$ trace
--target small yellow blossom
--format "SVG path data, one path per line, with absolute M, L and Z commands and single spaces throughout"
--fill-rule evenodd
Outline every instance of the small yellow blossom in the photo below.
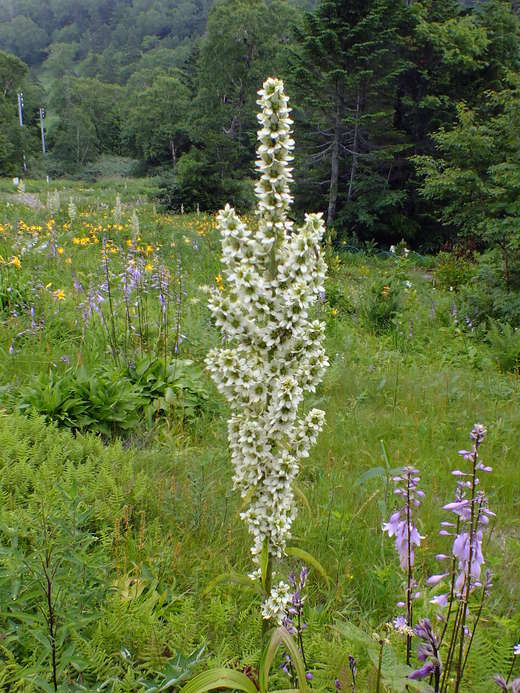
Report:
M 9 263 L 11 265 L 12 265 L 18 269 L 22 268 L 21 267 L 21 263 L 19 258 L 17 257 L 19 256 L 14 256 L 10 258 Z
M 57 250 L 58 254 L 61 255 L 64 253 L 64 248 L 62 247 L 58 247 Z
M 223 291 L 224 288 L 222 276 L 220 273 L 216 276 L 216 281 L 217 287 L 219 291 Z
M 338 315 L 338 309 L 334 307 L 331 310 L 331 314 L 334 318 L 335 317 Z
M 149 262 L 145 264 L 145 271 L 147 271 L 148 272 L 153 270 L 153 264 Z
M 72 262 L 72 261 L 71 257 L 67 257 L 65 261 L 67 264 L 71 264 Z
M 63 289 L 58 289 L 53 292 L 54 299 L 60 301 L 65 300 L 65 293 Z

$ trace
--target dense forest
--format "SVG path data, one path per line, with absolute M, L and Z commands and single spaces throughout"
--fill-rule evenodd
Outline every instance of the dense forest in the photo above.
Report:
M 475 244 L 496 247 L 508 256 L 514 251 L 518 223 L 520 72 L 519 22 L 515 5 L 505 0 L 469 3 L 456 0 L 321 0 L 95 0 L 67 2 L 60 0 L 2 0 L 0 7 L 0 63 L 2 130 L 0 134 L 0 174 L 38 176 L 95 178 L 101 174 L 160 175 L 162 201 L 171 208 L 214 210 L 231 197 L 240 209 L 252 204 L 257 89 L 269 73 L 283 77 L 292 102 L 295 133 L 299 144 L 295 159 L 296 212 L 305 205 L 324 212 L 329 226 L 345 241 L 390 244 L 403 240 L 421 250 L 435 250 L 461 236 Z M 42 154 L 41 125 L 45 133 L 46 156 Z M 17 98 L 23 92 L 23 112 Z

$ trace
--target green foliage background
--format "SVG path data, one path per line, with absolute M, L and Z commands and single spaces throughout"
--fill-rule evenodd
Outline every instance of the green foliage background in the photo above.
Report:
M 101 359 L 103 373 L 121 377 L 100 330 L 91 326 L 90 341 L 81 343 L 80 298 L 74 294 L 74 279 L 103 276 L 99 245 L 72 243 L 90 222 L 123 250 L 131 233 L 129 222 L 138 197 L 141 243 L 158 245 L 159 260 L 183 266 L 182 342 L 176 358 L 199 363 L 218 334 L 208 320 L 203 283 L 216 289 L 220 249 L 212 216 L 167 216 L 154 211 L 149 180 L 115 184 L 104 182 L 87 189 L 77 183 L 61 184 L 62 201 L 74 195 L 79 216 L 71 223 L 64 206 L 54 214 L 56 241 L 65 251 L 55 257 L 35 246 L 20 255 L 21 268 L 6 263 L 34 234 L 30 231 L 1 233 L 6 302 L 0 330 L 2 404 L 0 418 L 0 682 L 5 690 L 54 690 L 44 561 L 52 568 L 58 690 L 150 691 L 176 676 L 179 682 L 212 666 L 233 666 L 254 675 L 261 649 L 260 596 L 225 581 L 208 591 L 212 581 L 224 572 L 247 573 L 250 569 L 248 533 L 239 518 L 240 500 L 232 490 L 226 438 L 226 410 L 207 377 L 198 370 L 200 405 L 188 419 L 176 405 L 149 420 L 141 411 L 124 421 L 132 427 L 112 428 L 110 416 L 98 408 L 102 438 L 52 416 L 40 417 L 38 398 L 26 416 L 15 411 L 37 384 L 70 376 L 81 363 L 93 379 Z M 383 538 L 380 526 L 395 507 L 380 448 L 383 439 L 391 467 L 412 463 L 419 468 L 427 495 L 417 520 L 425 539 L 417 555 L 418 574 L 426 577 L 437 569 L 432 556 L 450 548 L 437 531 L 454 488 L 452 471 L 474 421 L 483 421 L 490 430 L 482 449 L 483 460 L 495 467 L 484 483 L 497 518 L 485 547 L 486 563 L 494 575 L 494 584 L 468 666 L 466 691 L 489 692 L 493 673 L 507 672 L 520 627 L 518 610 L 519 528 L 519 387 L 517 363 L 509 357 L 518 340 L 516 331 L 493 326 L 485 342 L 486 324 L 467 325 L 464 317 L 473 275 L 462 263 L 459 283 L 448 285 L 458 267 L 411 253 L 377 255 L 371 250 L 334 250 L 331 239 L 325 246 L 329 268 L 325 302 L 317 307 L 327 326 L 327 350 L 332 363 L 321 389 L 308 402 L 327 411 L 327 427 L 298 477 L 298 517 L 294 527 L 294 544 L 318 558 L 331 579 L 329 590 L 318 573 L 311 572 L 305 610 L 305 647 L 316 690 L 332 690 L 335 676 L 347 683 L 349 653 L 358 659 L 360 690 L 373 690 L 375 682 L 371 634 L 396 615 L 403 587 L 393 544 Z M 7 181 L 0 201 L 3 229 L 40 225 L 39 244 L 49 240 L 49 210 L 27 206 Z M 384 658 L 386 681 L 397 680 L 393 664 L 402 660 L 404 642 L 395 634 Z M 143 368 L 139 397 L 161 389 L 162 370 Z M 47 184 L 28 181 L 26 193 L 45 203 Z M 117 190 L 122 200 L 121 230 L 112 229 L 112 210 Z M 288 686 L 278 662 L 273 669 L 272 686 Z M 428 593 L 424 590 L 416 613 L 431 615 Z M 15 337 L 43 317 L 46 328 Z M 290 558 L 278 568 L 282 575 L 300 564 Z M 50 297 L 57 286 L 63 288 L 65 299 L 57 302 Z M 194 378 L 190 365 L 183 377 Z M 69 354 L 69 367 L 59 359 Z

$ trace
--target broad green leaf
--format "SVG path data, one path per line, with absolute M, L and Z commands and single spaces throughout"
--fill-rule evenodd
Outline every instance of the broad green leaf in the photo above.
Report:
M 309 690 L 306 681 L 306 673 L 304 664 L 300 653 L 297 644 L 284 627 L 280 627 L 275 629 L 261 659 L 259 670 L 259 683 L 261 693 L 267 693 L 269 673 L 278 649 L 282 643 L 290 656 L 292 664 L 296 672 L 298 679 L 300 692 L 305 693 Z
M 181 693 L 200 693 L 221 688 L 244 691 L 247 693 L 258 693 L 257 689 L 249 678 L 241 672 L 224 668 L 217 668 L 200 674 L 196 676 L 181 689 Z
M 330 579 L 321 563 L 316 558 L 306 551 L 298 547 L 290 546 L 286 548 L 287 555 L 294 557 L 313 567 L 323 578 L 328 588 L 330 588 Z

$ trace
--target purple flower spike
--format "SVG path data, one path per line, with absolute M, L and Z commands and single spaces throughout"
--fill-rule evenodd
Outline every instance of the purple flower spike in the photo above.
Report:
M 508 686 L 505 679 L 500 675 L 495 675 L 493 678 L 494 682 L 503 690 L 506 691 L 508 690 Z
M 407 571 L 409 559 L 412 567 L 414 563 L 414 546 L 419 546 L 421 538 L 417 529 L 411 520 L 412 508 L 421 504 L 419 498 L 425 496 L 423 492 L 418 491 L 417 486 L 419 479 L 417 470 L 412 467 L 406 467 L 401 475 L 393 478 L 394 482 L 404 484 L 395 488 L 394 493 L 402 497 L 405 501 L 404 507 L 394 512 L 390 517 L 389 521 L 382 525 L 383 531 L 387 533 L 389 537 L 395 537 L 395 545 L 399 556 L 401 568 Z
M 414 680 L 421 680 L 427 677 L 434 672 L 435 667 L 431 662 L 426 662 L 422 667 L 409 674 L 408 678 Z
M 422 619 L 414 628 L 414 634 L 421 639 L 421 643 L 418 649 L 418 659 L 425 664 L 407 677 L 414 680 L 421 680 L 432 674 L 433 674 L 438 684 L 441 670 L 441 662 L 438 651 L 439 646 L 439 642 L 434 633 L 431 623 L 428 619 Z

